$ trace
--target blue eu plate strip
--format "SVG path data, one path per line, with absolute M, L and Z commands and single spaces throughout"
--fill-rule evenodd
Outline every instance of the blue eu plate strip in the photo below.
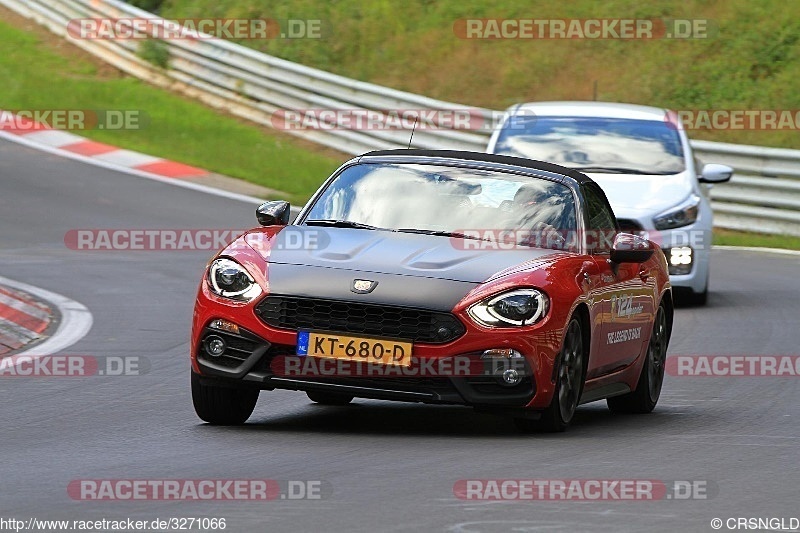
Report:
M 308 354 L 309 338 L 310 333 L 307 331 L 299 331 L 297 337 L 297 347 L 296 354 L 299 356 Z

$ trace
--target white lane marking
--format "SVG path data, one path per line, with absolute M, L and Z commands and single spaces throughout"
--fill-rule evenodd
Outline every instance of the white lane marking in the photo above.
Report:
M 55 333 L 45 341 L 17 355 L 20 356 L 39 357 L 56 353 L 72 345 L 82 339 L 91 329 L 93 322 L 93 316 L 86 306 L 59 294 L 31 285 L 13 280 L 0 276 L 0 284 L 8 286 L 33 295 L 44 300 L 54 307 L 58 309 L 61 316 L 61 321 Z
M 782 249 L 776 248 L 739 246 L 719 245 L 713 245 L 711 250 L 716 249 L 738 251 L 743 251 L 763 253 L 770 253 L 796 256 L 800 256 L 800 251 L 796 250 Z
M 204 185 L 175 178 L 168 178 L 155 174 L 123 166 L 91 157 L 40 144 L 27 139 L 23 136 L 15 135 L 5 131 L 0 131 L 0 138 L 52 154 L 108 169 L 168 184 L 251 204 L 261 204 L 264 200 L 256 197 L 227 191 Z
M 30 133 L 23 134 L 28 137 L 28 139 L 48 146 L 59 147 L 84 141 L 83 137 L 60 130 L 41 130 Z
M 126 167 L 134 167 L 166 160 L 161 158 L 124 149 L 118 149 L 109 152 L 93 156 L 93 159 L 116 164 Z

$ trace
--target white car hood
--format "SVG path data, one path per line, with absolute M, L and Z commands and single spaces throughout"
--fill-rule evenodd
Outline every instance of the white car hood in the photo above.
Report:
M 615 213 L 619 217 L 627 218 L 645 215 L 656 215 L 679 204 L 688 198 L 693 191 L 691 180 L 688 171 L 673 175 L 639 175 L 600 173 L 587 173 L 604 191 Z

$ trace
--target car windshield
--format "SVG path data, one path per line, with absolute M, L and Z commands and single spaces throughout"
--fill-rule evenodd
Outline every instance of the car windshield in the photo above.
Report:
M 348 227 L 366 230 L 383 230 L 413 233 L 426 233 L 498 242 L 510 242 L 531 246 L 573 250 L 574 246 L 564 240 L 563 235 L 574 235 L 576 226 L 575 203 L 571 189 L 563 184 L 542 178 L 518 175 L 497 171 L 434 165 L 410 164 L 370 164 L 353 165 L 342 171 L 325 189 L 303 220 L 303 224 Z
M 674 125 L 666 121 L 584 117 L 560 117 L 517 115 L 508 120 L 499 134 L 494 153 L 546 161 L 588 172 L 642 174 L 675 174 L 685 170 L 684 154 L 679 134 Z

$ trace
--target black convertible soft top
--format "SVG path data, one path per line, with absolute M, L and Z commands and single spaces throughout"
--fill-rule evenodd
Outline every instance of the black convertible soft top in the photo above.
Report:
M 551 163 L 535 160 L 510 156 L 468 151 L 446 150 L 400 149 L 393 150 L 382 150 L 365 153 L 360 157 L 384 156 L 434 157 L 489 162 L 528 168 L 569 176 L 579 183 L 594 182 L 591 178 L 576 170 Z

